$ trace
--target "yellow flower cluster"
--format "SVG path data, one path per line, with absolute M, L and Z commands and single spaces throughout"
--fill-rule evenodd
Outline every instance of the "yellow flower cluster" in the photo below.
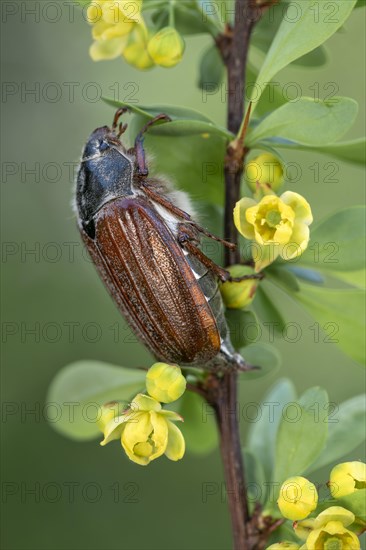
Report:
M 290 191 L 285 192 L 280 197 L 274 193 L 283 183 L 283 171 L 280 162 L 271 155 L 265 154 L 252 161 L 247 166 L 247 177 L 250 176 L 250 187 L 254 193 L 254 198 L 245 197 L 238 201 L 234 210 L 234 222 L 239 232 L 246 238 L 252 242 L 253 259 L 255 263 L 255 270 L 259 272 L 270 264 L 279 256 L 285 260 L 291 260 L 301 255 L 308 246 L 310 235 L 309 226 L 313 220 L 310 204 L 300 194 Z
M 87 20 L 92 26 L 92 36 L 94 41 L 90 48 L 90 56 L 95 61 L 114 59 L 121 56 L 130 64 L 141 70 L 148 69 L 156 65 L 164 67 L 174 67 L 182 58 L 185 46 L 183 39 L 174 27 L 167 26 L 155 33 L 148 29 L 141 13 L 142 0 L 93 0 L 87 8 Z
M 310 481 L 303 477 L 298 476 L 287 479 L 282 485 L 277 503 L 281 513 L 286 518 L 294 521 L 293 527 L 297 536 L 306 542 L 301 546 L 293 542 L 285 541 L 271 545 L 267 550 L 278 550 L 285 548 L 296 550 L 360 550 L 360 541 L 355 533 L 361 533 L 365 526 L 364 522 L 349 510 L 341 506 L 330 506 L 315 517 L 307 517 L 317 508 L 318 496 L 316 488 Z M 331 472 L 329 485 L 331 493 L 334 498 L 341 498 L 366 488 L 366 464 L 359 462 L 349 462 L 337 465 Z
M 146 377 L 147 392 L 151 395 L 138 394 L 132 401 L 126 410 L 121 410 L 121 406 L 117 403 L 108 404 L 103 407 L 99 426 L 105 437 L 101 443 L 102 447 L 113 440 L 120 440 L 123 448 L 130 460 L 140 465 L 146 465 L 164 454 L 171 460 L 176 461 L 183 457 L 185 450 L 185 443 L 182 433 L 173 422 L 183 420 L 181 416 L 174 412 L 162 408 L 160 401 L 166 403 L 177 400 L 184 393 L 186 386 L 186 381 L 179 367 L 162 363 L 156 363 L 149 370 Z

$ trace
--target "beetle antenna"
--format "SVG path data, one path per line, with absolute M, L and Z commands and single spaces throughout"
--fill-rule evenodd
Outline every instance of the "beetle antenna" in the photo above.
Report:
M 115 114 L 114 117 L 112 125 L 112 130 L 115 131 L 118 125 L 119 118 L 125 113 L 128 112 L 128 109 L 124 107 L 122 107 L 118 109 Z

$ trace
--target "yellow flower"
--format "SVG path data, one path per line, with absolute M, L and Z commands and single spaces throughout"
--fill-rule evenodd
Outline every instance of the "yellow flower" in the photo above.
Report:
M 142 20 L 141 24 L 136 24 L 128 37 L 124 48 L 122 54 L 126 61 L 133 66 L 141 70 L 145 70 L 154 66 L 154 62 L 150 56 L 147 49 L 149 37 L 147 29 Z
M 98 426 L 101 431 L 104 431 L 106 425 L 117 418 L 124 412 L 125 406 L 121 403 L 115 401 L 104 404 L 100 409 L 100 415 L 97 422 Z
M 331 493 L 334 498 L 339 498 L 355 492 L 361 489 L 366 489 L 366 464 L 358 461 L 353 462 L 341 463 L 334 467 L 330 475 L 330 482 L 329 484 Z
M 174 365 L 170 365 L 163 363 L 155 363 L 148 371 L 146 377 L 146 388 L 150 396 L 159 401 L 165 403 L 170 403 L 180 398 L 183 394 L 186 388 L 186 380 L 178 366 Z
M 313 220 L 310 204 L 300 195 L 289 190 L 279 197 L 275 195 L 268 195 L 263 197 L 260 202 L 245 197 L 238 201 L 234 210 L 234 222 L 239 232 L 247 239 L 255 241 L 256 245 L 252 246 L 256 272 L 259 271 L 271 263 L 279 256 L 286 260 L 293 259 L 301 255 L 308 245 L 310 233 L 309 226 Z
M 245 172 L 246 180 L 249 187 L 255 194 L 256 198 L 279 190 L 278 189 L 283 185 L 284 181 L 283 167 L 278 158 L 273 155 L 268 153 L 264 153 L 252 160 L 246 165 Z
M 103 21 L 112 24 L 133 22 L 139 22 L 142 4 L 142 0 L 93 0 L 88 6 L 86 14 L 87 21 L 91 24 L 95 24 L 100 21 Z
M 314 528 L 314 526 L 315 518 L 309 518 L 302 521 L 295 521 L 293 525 L 294 530 L 297 536 L 301 539 L 306 540 L 309 534 Z
M 122 446 L 130 460 L 141 465 L 146 465 L 164 454 L 171 460 L 176 461 L 183 457 L 185 450 L 185 442 L 182 434 L 172 421 L 182 421 L 181 417 L 175 412 L 163 410 L 159 402 L 146 395 L 138 394 L 131 403 L 130 408 L 117 418 L 111 420 L 104 428 L 104 439 L 100 445 L 105 445 L 113 440 L 120 439 Z
M 174 27 L 168 27 L 163 28 L 151 38 L 148 44 L 148 51 L 150 56 L 157 65 L 164 67 L 172 67 L 181 61 L 184 52 L 185 46 L 184 40 Z
M 307 539 L 304 547 L 308 550 L 356 550 L 360 549 L 360 543 L 358 537 L 353 533 L 344 527 L 341 521 L 331 521 L 322 527 L 311 532 Z
M 248 279 L 238 282 L 231 282 L 229 281 L 222 284 L 220 290 L 226 307 L 233 309 L 243 309 L 253 301 L 258 283 L 258 279 Z M 233 278 L 240 277 L 247 275 L 253 275 L 254 271 L 251 267 L 240 265 L 229 266 L 228 270 Z
M 344 527 L 350 526 L 355 520 L 355 515 L 350 511 L 342 507 L 338 506 L 331 506 L 319 514 L 314 520 L 314 529 L 318 529 L 329 523 L 330 521 L 337 522 L 341 522 Z
M 286 480 L 281 487 L 279 496 L 277 503 L 282 515 L 286 518 L 294 521 L 304 519 L 316 508 L 318 500 L 318 496 L 316 488 L 310 481 L 303 477 L 297 476 Z
M 121 37 L 106 39 L 107 40 L 96 41 L 91 45 L 89 50 L 89 54 L 93 61 L 109 60 L 114 59 L 120 56 L 126 44 L 126 37 L 122 36 Z
M 87 20 L 92 26 L 92 36 L 95 41 L 91 46 L 89 51 L 91 58 L 95 61 L 113 59 L 121 55 L 126 46 L 128 35 L 138 26 L 142 24 L 141 11 L 141 0 L 99 0 L 91 3 L 87 10 Z

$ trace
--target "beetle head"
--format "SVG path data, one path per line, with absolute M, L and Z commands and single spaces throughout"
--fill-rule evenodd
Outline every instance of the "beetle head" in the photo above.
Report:
M 76 201 L 80 219 L 84 227 L 92 223 L 94 215 L 108 202 L 116 198 L 129 196 L 133 194 L 132 188 L 133 174 L 133 160 L 126 151 L 119 138 L 127 126 L 120 126 L 118 135 L 115 133 L 116 127 L 114 123 L 112 128 L 104 126 L 93 131 L 84 148 L 81 163 L 77 177 L 77 184 Z
M 127 153 L 123 145 L 116 134 L 115 131 L 107 126 L 104 126 L 93 131 L 88 140 L 84 148 L 82 160 L 85 162 L 89 159 L 93 159 L 103 155 L 107 153 L 113 148 L 118 148 L 123 153 Z

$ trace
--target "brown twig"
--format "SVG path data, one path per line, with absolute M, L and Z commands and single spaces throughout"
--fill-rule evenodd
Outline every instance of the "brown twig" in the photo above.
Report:
M 263 533 L 257 527 L 257 516 L 250 517 L 245 481 L 245 474 L 242 456 L 237 408 L 238 373 L 228 368 L 223 375 L 211 374 L 206 383 L 206 399 L 214 409 L 220 436 L 220 447 L 224 470 L 226 486 L 233 531 L 233 542 L 234 550 L 259 550 Z M 245 72 L 251 34 L 254 26 L 265 8 L 262 2 L 251 0 L 236 0 L 234 27 L 227 25 L 224 33 L 216 38 L 216 43 L 228 72 L 228 107 L 227 124 L 230 131 L 237 135 L 243 122 L 245 101 Z M 225 204 L 224 237 L 229 241 L 238 244 L 238 237 L 233 218 L 233 209 L 240 196 L 240 186 L 244 161 L 247 151 L 240 136 L 228 145 L 224 166 L 225 186 Z M 226 265 L 240 264 L 240 252 L 238 247 L 234 250 L 228 248 L 225 252 Z M 250 122 L 248 114 L 246 125 Z

